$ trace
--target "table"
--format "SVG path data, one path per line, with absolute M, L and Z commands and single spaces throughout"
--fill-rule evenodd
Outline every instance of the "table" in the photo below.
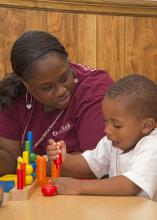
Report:
M 59 195 L 51 197 L 44 197 L 40 192 L 39 187 L 33 194 L 29 200 L 25 201 L 9 201 L 4 207 L 0 208 L 0 220 L 15 220 L 19 219 L 26 220 L 85 220 L 99 220 L 103 219 L 108 220 L 157 220 L 157 203 L 140 197 L 126 197 L 92 196 L 63 196 Z

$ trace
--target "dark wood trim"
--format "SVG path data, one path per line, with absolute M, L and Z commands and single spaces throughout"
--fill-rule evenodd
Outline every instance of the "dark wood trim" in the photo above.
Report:
M 0 0 L 0 7 L 9 7 L 22 8 L 40 10 L 62 11 L 66 12 L 96 14 L 110 14 L 125 15 L 146 16 L 157 16 L 157 1 L 141 0 L 137 1 L 133 0 L 85 0 L 70 0 L 64 0 L 66 1 L 59 0 L 53 1 L 55 0 Z

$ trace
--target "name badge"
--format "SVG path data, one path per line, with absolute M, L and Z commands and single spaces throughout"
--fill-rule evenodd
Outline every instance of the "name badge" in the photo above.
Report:
M 64 124 L 66 125 L 62 125 L 58 131 L 54 131 L 53 130 L 52 135 L 55 137 L 62 134 L 67 132 L 72 129 L 73 126 L 69 123 Z

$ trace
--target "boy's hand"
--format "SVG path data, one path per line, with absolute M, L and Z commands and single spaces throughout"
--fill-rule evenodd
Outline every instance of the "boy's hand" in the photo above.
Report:
M 68 195 L 77 195 L 81 194 L 81 181 L 83 180 L 77 179 L 66 177 L 59 177 L 59 178 L 52 180 L 52 184 L 57 187 L 57 194 Z
M 50 139 L 48 142 L 47 150 L 47 154 L 48 160 L 52 162 L 52 161 L 57 160 L 57 157 L 58 159 L 60 152 L 62 155 L 62 161 L 64 161 L 66 156 L 66 145 L 64 141 L 55 142 L 54 140 Z

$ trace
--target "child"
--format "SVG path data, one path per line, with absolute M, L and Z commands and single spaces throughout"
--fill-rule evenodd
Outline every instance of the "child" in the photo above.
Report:
M 102 138 L 95 149 L 86 151 L 84 153 L 77 155 L 71 155 L 66 152 L 66 144 L 62 141 L 56 143 L 52 140 L 50 140 L 47 150 L 48 157 L 50 161 L 55 160 L 59 151 L 57 147 L 59 145 L 61 146 L 63 161 L 62 169 L 70 176 L 75 177 L 73 178 L 62 177 L 53 181 L 54 185 L 58 188 L 58 194 L 72 194 L 101 195 L 128 196 L 141 195 L 155 200 L 155 196 L 157 189 L 157 131 L 156 127 L 157 117 L 157 87 L 155 83 L 143 76 L 137 75 L 130 75 L 118 80 L 108 91 L 104 98 L 102 105 L 102 109 L 105 120 L 105 129 L 106 137 Z M 92 178 L 97 177 L 98 179 L 91 180 L 87 179 L 83 180 L 75 178 Z M 100 178 L 109 173 L 109 178 Z

